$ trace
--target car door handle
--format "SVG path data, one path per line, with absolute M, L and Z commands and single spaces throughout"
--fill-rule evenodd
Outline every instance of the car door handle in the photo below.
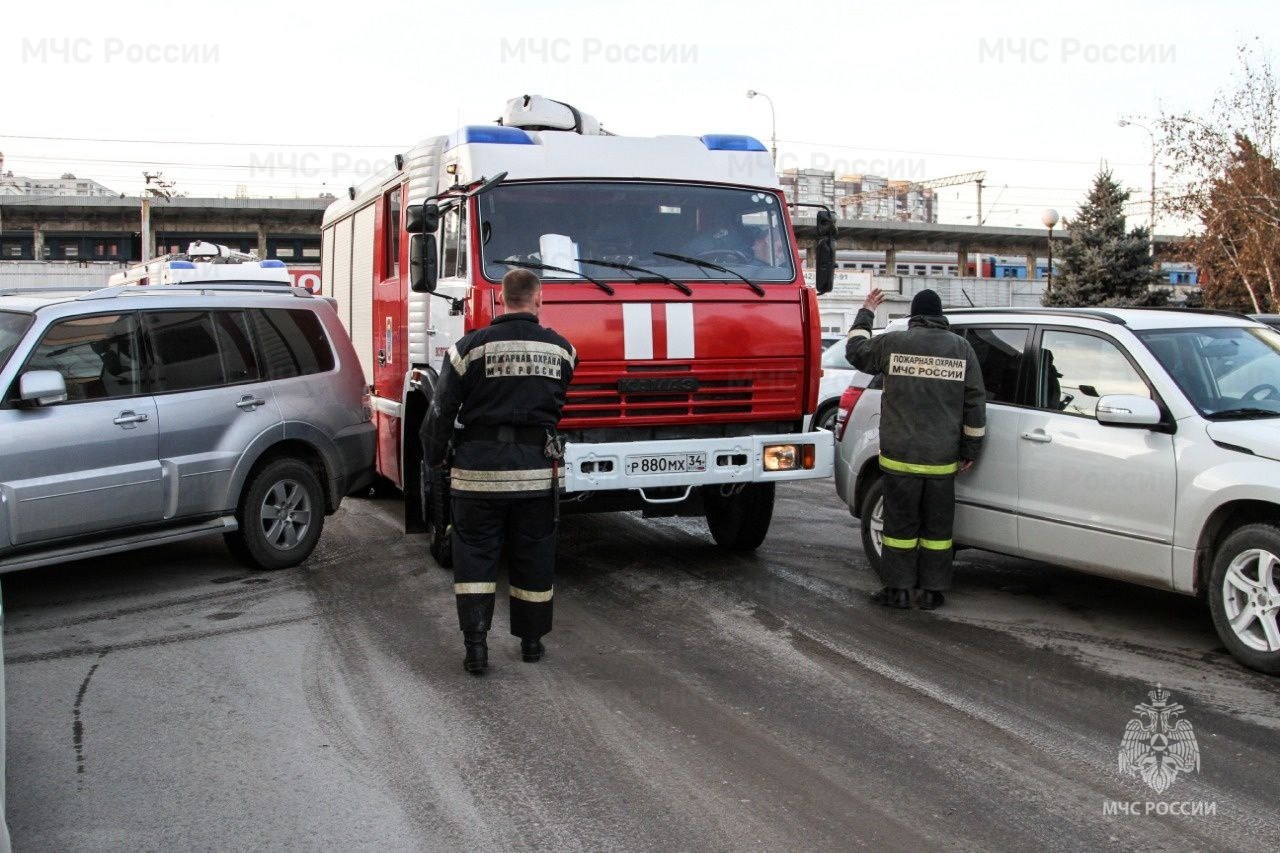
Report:
M 130 410 L 122 412 L 118 417 L 113 419 L 113 423 L 124 428 L 129 429 L 134 428 L 135 425 L 149 420 L 149 415 L 145 413 L 136 413 Z
M 1047 434 L 1042 430 L 1036 430 L 1029 432 L 1025 432 L 1020 435 L 1022 439 L 1038 443 L 1051 443 L 1052 437 Z
M 252 411 L 260 406 L 265 405 L 266 400 L 247 395 L 240 399 L 236 404 L 237 407 L 245 411 Z

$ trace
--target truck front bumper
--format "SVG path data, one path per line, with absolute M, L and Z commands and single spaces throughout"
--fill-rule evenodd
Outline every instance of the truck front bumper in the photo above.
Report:
M 596 443 L 570 443 L 566 445 L 564 489 L 568 493 L 608 490 L 651 489 L 708 485 L 815 479 L 832 476 L 834 460 L 834 435 L 825 429 L 811 432 L 702 439 L 674 439 L 639 442 Z

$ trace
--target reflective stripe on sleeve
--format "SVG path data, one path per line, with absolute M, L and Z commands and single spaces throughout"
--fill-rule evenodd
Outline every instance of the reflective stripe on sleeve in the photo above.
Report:
M 963 429 L 963 436 L 970 438 L 980 438 L 985 436 L 985 426 L 972 427 L 964 424 Z
M 464 582 L 464 583 L 454 583 L 454 592 L 459 595 L 472 594 L 494 594 L 496 591 L 496 582 Z
M 514 586 L 510 586 L 509 591 L 512 598 L 533 603 L 545 603 L 551 601 L 553 597 L 553 589 L 545 591 L 535 591 L 525 590 Z
M 448 351 L 448 356 L 456 373 L 461 377 L 466 371 L 468 362 L 462 358 L 455 345 L 451 345 Z
M 870 339 L 872 337 L 872 333 L 867 330 L 855 327 L 850 330 L 847 336 L 847 339 L 860 338 Z
M 917 548 L 919 540 L 914 538 L 910 539 L 902 539 L 886 536 L 882 536 L 883 546 L 900 550 L 912 550 Z
M 934 551 L 943 551 L 952 549 L 952 539 L 942 540 L 931 540 L 922 538 L 919 540 L 921 548 Z
M 879 458 L 879 463 L 882 469 L 897 473 L 921 475 L 944 475 L 957 473 L 959 466 L 958 462 L 936 465 L 900 462 L 889 458 L 881 454 Z

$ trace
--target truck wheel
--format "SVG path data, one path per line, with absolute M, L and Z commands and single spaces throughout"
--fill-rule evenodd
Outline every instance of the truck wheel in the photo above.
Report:
M 269 463 L 251 477 L 244 490 L 236 513 L 239 529 L 226 537 L 229 547 L 238 558 L 259 569 L 276 570 L 296 566 L 310 556 L 321 534 L 324 518 L 324 501 L 320 483 L 314 469 L 304 461 L 294 458 L 280 458 Z
M 883 551 L 884 506 L 883 487 L 882 481 L 878 478 L 870 484 L 863 499 L 860 514 L 861 537 L 866 558 L 874 571 L 879 572 Z
M 831 432 L 835 432 L 835 424 L 838 411 L 838 405 L 833 403 L 819 409 L 814 418 L 813 423 L 813 428 L 826 430 Z
M 771 483 L 749 484 L 736 494 L 727 497 L 720 492 L 721 486 L 704 486 L 703 497 L 706 519 L 711 534 L 717 545 L 730 550 L 753 550 L 763 543 L 772 518 L 776 484 Z
M 1280 528 L 1272 524 L 1256 523 L 1243 526 L 1226 538 L 1217 550 L 1209 583 L 1208 596 L 1213 622 L 1219 636 L 1232 654 L 1247 667 L 1270 674 L 1280 673 L 1280 541 Z
M 429 550 L 433 558 L 441 568 L 451 569 L 453 565 L 451 544 L 449 503 L 450 499 L 447 480 L 443 472 L 438 468 L 429 467 L 424 459 L 420 461 L 419 478 L 423 519 L 429 538 Z

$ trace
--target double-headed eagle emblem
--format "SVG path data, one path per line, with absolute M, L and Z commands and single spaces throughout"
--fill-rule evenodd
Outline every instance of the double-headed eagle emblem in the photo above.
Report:
M 1179 774 L 1199 771 L 1200 763 L 1199 748 L 1191 723 L 1184 719 L 1175 719 L 1186 711 L 1182 704 L 1169 702 L 1170 693 L 1159 684 L 1149 693 L 1150 703 L 1140 703 L 1132 709 L 1138 716 L 1127 723 L 1118 754 L 1119 772 L 1132 778 L 1139 777 L 1158 794 L 1164 793 L 1176 780 Z

